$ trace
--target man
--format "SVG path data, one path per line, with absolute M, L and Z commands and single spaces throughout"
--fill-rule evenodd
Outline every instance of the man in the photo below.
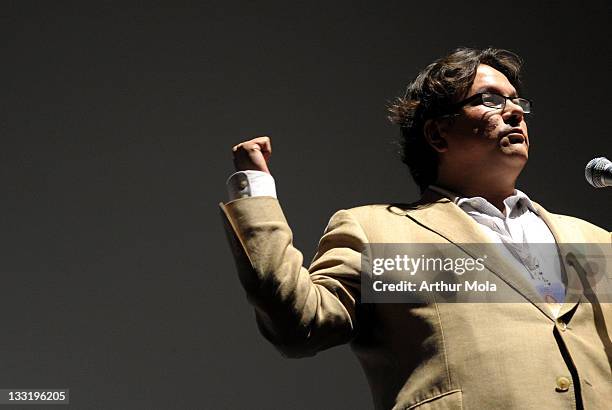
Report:
M 232 201 L 221 206 L 234 247 L 240 278 L 254 309 L 261 332 L 287 357 L 306 356 L 348 341 L 365 370 L 377 409 L 461 409 L 515 408 L 520 409 L 605 409 L 612 400 L 610 333 L 612 317 L 611 305 L 586 295 L 584 278 L 597 269 L 559 248 L 559 261 L 531 266 L 525 257 L 525 244 L 597 243 L 609 248 L 611 233 L 575 218 L 551 214 L 515 188 L 515 183 L 528 158 L 529 140 L 526 118 L 532 103 L 520 96 L 520 59 L 510 51 L 459 49 L 425 68 L 409 86 L 405 96 L 391 106 L 391 119 L 401 126 L 405 161 L 422 192 L 421 200 L 411 205 L 374 205 L 338 211 L 330 220 L 310 268 L 302 267 L 302 254 L 292 246 L 292 235 L 275 196 L 275 187 L 266 164 L 271 152 L 270 138 L 258 137 L 233 147 L 236 172 L 228 181 Z M 467 243 L 500 244 L 504 252 L 486 262 L 486 280 L 522 299 L 523 303 L 441 303 L 434 298 L 422 303 L 362 303 L 361 284 L 362 254 L 371 243 L 437 244 L 462 251 Z

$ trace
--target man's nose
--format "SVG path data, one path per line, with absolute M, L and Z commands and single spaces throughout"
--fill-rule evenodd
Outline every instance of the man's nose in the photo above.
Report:
M 520 123 L 523 119 L 525 115 L 524 111 L 523 111 L 522 107 L 515 103 L 511 99 L 507 99 L 504 109 L 502 113 L 502 117 L 506 123 L 512 125 L 516 125 Z

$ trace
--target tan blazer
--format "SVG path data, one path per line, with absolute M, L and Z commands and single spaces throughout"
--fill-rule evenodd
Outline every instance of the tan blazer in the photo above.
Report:
M 348 342 L 362 364 L 371 388 L 375 409 L 577 409 L 612 409 L 611 337 L 612 327 L 612 304 L 587 299 L 579 290 L 569 293 L 557 319 L 502 258 L 490 258 L 486 264 L 491 281 L 511 288 L 525 296 L 525 303 L 470 303 L 378 304 L 360 303 L 360 253 L 368 243 L 487 243 L 489 239 L 474 221 L 452 202 L 428 190 L 420 202 L 411 206 L 393 205 L 374 205 L 339 211 L 332 217 L 319 244 L 318 251 L 309 268 L 304 268 L 302 254 L 292 246 L 292 234 L 277 200 L 268 196 L 240 199 L 221 206 L 236 260 L 240 279 L 255 310 L 258 324 L 263 335 L 287 357 L 308 356 L 327 348 Z M 612 236 L 607 231 L 575 218 L 551 214 L 536 204 L 539 213 L 559 243 L 600 243 L 609 248 Z M 570 288 L 581 289 L 579 271 L 590 266 L 565 264 Z

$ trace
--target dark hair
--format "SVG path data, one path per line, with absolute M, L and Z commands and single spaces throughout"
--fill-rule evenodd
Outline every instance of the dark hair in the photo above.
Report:
M 426 66 L 408 86 L 404 96 L 396 99 L 388 108 L 390 122 L 400 125 L 401 135 L 400 141 L 402 160 L 409 168 L 412 176 L 422 192 L 437 179 L 438 156 L 436 152 L 424 138 L 424 125 L 427 120 L 440 116 L 448 106 L 464 97 L 473 83 L 479 64 L 486 64 L 496 69 L 506 76 L 512 85 L 520 92 L 520 73 L 522 62 L 519 56 L 507 50 L 491 48 L 481 50 L 469 48 L 458 48 L 446 56 Z

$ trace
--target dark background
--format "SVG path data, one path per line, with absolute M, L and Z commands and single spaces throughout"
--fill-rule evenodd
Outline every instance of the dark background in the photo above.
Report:
M 610 156 L 610 6 L 606 1 L 566 2 L 366 2 L 176 2 L 0 2 L 1 79 L 0 154 L 0 388 L 71 388 L 71 408 L 350 409 L 371 407 L 370 391 L 360 368 L 347 347 L 336 348 L 307 360 L 284 360 L 257 332 L 252 311 L 239 284 L 216 205 L 226 198 L 224 182 L 232 171 L 230 147 L 253 135 L 270 134 L 275 148 L 271 165 L 286 214 L 294 230 L 296 245 L 309 261 L 328 218 L 335 210 L 373 202 L 416 200 L 418 192 L 396 154 L 397 129 L 387 123 L 385 107 L 425 65 L 458 46 L 511 48 L 525 59 L 526 95 L 534 100 L 536 113 L 530 121 L 531 158 L 518 187 L 552 211 L 584 218 L 609 230 L 612 190 L 595 190 L 584 183 L 583 166 L 596 155 Z

